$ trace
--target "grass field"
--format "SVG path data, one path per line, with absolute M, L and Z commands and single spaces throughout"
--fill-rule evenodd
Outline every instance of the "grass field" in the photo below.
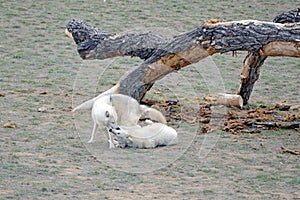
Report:
M 0 199 L 300 199 L 299 187 L 300 183 L 300 167 L 299 156 L 279 152 L 281 145 L 295 150 L 300 148 L 299 132 L 289 130 L 267 131 L 257 134 L 247 134 L 233 135 L 219 131 L 205 135 L 195 135 L 199 125 L 183 123 L 173 125 L 179 133 L 180 142 L 177 146 L 159 148 L 154 150 L 139 150 L 131 149 L 108 151 L 103 134 L 98 133 L 94 144 L 86 144 L 91 131 L 90 112 L 81 112 L 73 115 L 70 111 L 73 107 L 112 86 L 128 72 L 142 62 L 137 58 L 122 58 L 84 61 L 78 56 L 74 42 L 64 36 L 65 24 L 73 18 L 79 18 L 107 31 L 119 33 L 142 31 L 152 31 L 170 38 L 180 33 L 192 30 L 212 18 L 217 18 L 225 21 L 247 19 L 270 21 L 278 14 L 296 6 L 295 1 L 203 1 L 116 1 L 112 0 L 98 1 L 69 0 L 41 1 L 26 0 L 22 1 L 0 1 L 0 76 L 0 146 Z M 192 106 L 186 97 L 202 97 L 219 90 L 234 93 L 239 85 L 239 75 L 245 53 L 239 52 L 237 57 L 233 57 L 229 54 L 217 55 L 170 75 L 156 84 L 147 97 L 157 99 L 180 98 L 186 106 Z M 249 103 L 268 105 L 284 101 L 299 106 L 300 64 L 299 59 L 278 57 L 267 59 L 262 69 L 261 76 L 254 89 Z M 10 124 L 12 128 L 4 128 L 4 124 Z M 207 80 L 214 80 L 212 86 Z

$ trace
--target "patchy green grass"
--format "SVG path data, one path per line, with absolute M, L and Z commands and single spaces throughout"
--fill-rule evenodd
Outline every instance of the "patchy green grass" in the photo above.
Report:
M 85 1 L 81 0 L 69 1 L 58 0 L 52 1 L 1 1 L 0 34 L 0 83 L 1 87 L 0 108 L 0 143 L 1 147 L 0 162 L 0 189 L 1 199 L 187 199 L 249 199 L 253 198 L 266 199 L 299 199 L 299 157 L 277 151 L 283 146 L 293 149 L 299 149 L 299 133 L 294 131 L 264 131 L 260 134 L 251 134 L 231 135 L 219 131 L 206 135 L 194 137 L 193 133 L 200 127 L 182 121 L 174 126 L 190 146 L 184 147 L 180 144 L 171 148 L 175 151 L 181 148 L 185 151 L 176 159 L 161 169 L 146 173 L 131 173 L 115 169 L 102 158 L 110 156 L 105 150 L 97 160 L 91 158 L 91 149 L 82 138 L 82 134 L 89 135 L 92 127 L 88 126 L 89 118 L 76 118 L 69 112 L 72 107 L 96 95 L 98 91 L 103 91 L 116 83 L 127 73 L 139 65 L 142 61 L 136 58 L 123 58 L 89 61 L 83 61 L 78 55 L 74 42 L 64 36 L 65 24 L 73 18 L 80 18 L 106 31 L 119 33 L 139 31 L 152 31 L 170 38 L 180 33 L 192 30 L 212 18 L 218 18 L 225 21 L 247 19 L 253 19 L 271 21 L 278 13 L 295 7 L 294 1 L 163 1 L 118 1 Z M 234 93 L 238 88 L 240 71 L 245 54 L 238 52 L 238 56 L 233 58 L 230 54 L 214 55 L 209 62 L 203 61 L 164 78 L 149 91 L 147 98 L 159 100 L 182 98 L 186 105 L 192 105 L 188 98 L 195 96 L 200 99 L 213 91 L 224 91 Z M 272 104 L 278 101 L 286 101 L 293 104 L 299 104 L 299 59 L 287 58 L 268 58 L 262 69 L 260 78 L 255 87 L 250 101 L 252 105 Z M 136 161 L 127 166 L 136 168 L 140 165 L 146 163 L 146 160 L 139 160 L 135 155 L 149 155 L 148 159 L 154 162 L 159 161 L 150 151 L 128 149 L 130 159 Z M 77 119 L 86 122 L 84 132 L 79 134 L 75 125 Z M 98 141 L 94 144 L 95 150 L 103 150 L 99 131 L 96 136 Z M 4 123 L 16 124 L 16 128 L 3 128 Z M 114 162 L 125 162 L 114 153 Z M 40 107 L 46 107 L 46 112 L 37 112 Z M 216 84 L 208 85 L 211 79 L 216 80 Z M 174 152 L 169 148 L 162 148 L 162 151 Z M 206 149 L 208 155 L 199 154 Z M 84 113 L 75 114 L 84 117 Z M 213 66 L 216 71 L 210 71 Z M 189 138 L 183 137 L 189 134 Z

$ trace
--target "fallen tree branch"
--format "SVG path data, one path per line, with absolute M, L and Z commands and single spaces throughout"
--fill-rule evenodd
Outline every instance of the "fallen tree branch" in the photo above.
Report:
M 286 148 L 282 146 L 281 149 L 282 153 L 283 152 L 289 153 L 295 155 L 300 155 L 300 150 L 293 150 Z
M 67 25 L 67 29 L 71 34 L 78 46 L 78 52 L 83 59 L 103 59 L 118 56 L 137 56 L 145 60 L 140 66 L 133 71 L 124 79 L 119 82 L 115 87 L 118 92 L 128 95 L 140 101 L 155 82 L 157 80 L 172 72 L 180 69 L 216 53 L 224 53 L 232 51 L 247 51 L 263 58 L 267 56 L 279 56 L 300 57 L 300 23 L 284 24 L 252 20 L 248 20 L 225 22 L 210 21 L 192 31 L 176 36 L 170 43 L 160 36 L 150 33 L 130 33 L 119 36 L 115 34 L 109 34 L 89 26 L 84 26 L 84 31 L 78 31 L 75 25 L 76 20 L 71 22 Z M 260 59 L 254 63 L 263 63 L 264 59 Z
M 120 82 L 120 89 L 121 93 L 131 96 L 140 101 L 144 96 L 147 91 L 151 88 L 155 81 L 169 73 L 180 69 L 216 53 L 223 53 L 231 51 L 244 51 L 255 52 L 262 56 L 285 56 L 300 57 L 300 24 L 287 25 L 281 24 L 247 20 L 243 21 L 213 23 L 207 23 L 195 30 L 181 35 L 177 37 L 165 46 L 164 51 L 157 51 L 136 69 Z M 279 49 L 276 53 L 273 49 Z

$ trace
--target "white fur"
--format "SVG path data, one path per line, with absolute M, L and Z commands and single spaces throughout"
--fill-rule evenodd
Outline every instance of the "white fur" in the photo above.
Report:
M 128 96 L 120 94 L 107 94 L 99 97 L 99 96 L 87 102 L 93 102 L 92 113 L 92 117 L 94 124 L 92 134 L 90 139 L 87 143 L 92 143 L 94 140 L 95 134 L 99 126 L 101 127 L 105 127 L 108 129 L 115 128 L 119 125 L 129 126 L 133 126 L 137 125 L 139 119 L 143 111 L 142 110 L 139 103 L 134 99 Z M 109 148 L 115 148 L 115 144 L 113 143 L 113 139 L 110 132 L 107 130 L 107 135 L 109 143 Z
M 161 112 L 153 108 L 150 108 L 144 105 L 141 105 L 141 107 L 143 111 L 142 116 L 140 117 L 144 118 L 152 120 L 150 121 L 155 121 L 160 123 L 165 124 L 167 123 L 165 118 Z
M 117 113 L 118 117 L 118 125 L 129 126 L 133 126 L 137 125 L 141 115 L 143 111 L 139 104 L 136 100 L 129 96 L 120 94 L 112 94 L 111 97 L 112 105 L 115 109 Z
M 117 122 L 118 118 L 117 113 L 115 109 L 111 104 L 111 99 L 110 95 L 105 95 L 95 101 L 92 108 L 92 118 L 94 123 L 91 137 L 88 143 L 92 143 L 94 139 L 95 134 L 99 126 L 108 128 L 113 127 L 117 127 Z M 113 140 L 111 136 L 110 132 L 107 131 L 107 135 L 109 143 L 109 148 L 114 148 Z
M 119 88 L 119 83 L 117 84 L 108 90 L 100 94 L 92 99 L 89 100 L 84 102 L 73 109 L 72 112 L 74 112 L 78 110 L 88 110 L 92 109 L 94 102 L 98 99 L 108 94 L 112 94 L 117 93 L 117 92 Z
M 153 148 L 157 146 L 172 144 L 171 139 L 177 138 L 177 134 L 175 130 L 165 125 L 166 120 L 162 113 L 156 109 L 141 105 L 134 99 L 128 96 L 120 94 L 103 94 L 102 94 L 76 107 L 73 111 L 92 108 L 92 117 L 94 124 L 91 137 L 88 143 L 94 142 L 93 141 L 97 130 L 99 126 L 114 130 L 119 126 L 124 127 L 125 131 L 130 133 L 131 143 L 126 134 L 119 138 L 120 142 L 123 139 L 125 143 L 129 143 L 132 147 L 143 148 Z M 115 142 L 114 141 L 110 132 L 111 131 L 107 131 L 107 135 L 109 143 L 109 148 L 115 148 L 115 147 L 119 141 Z M 141 116 L 148 119 L 146 123 L 151 125 L 143 127 L 138 126 L 138 122 Z M 148 143 L 144 141 L 145 137 L 149 139 Z M 161 123 L 154 123 L 151 121 L 156 121 Z
M 111 132 L 112 132 L 117 136 L 117 140 L 121 147 L 127 146 L 137 148 L 154 148 L 158 146 L 164 146 L 176 144 L 178 140 L 176 130 L 164 124 L 158 123 L 152 123 L 154 124 L 142 127 L 138 127 L 134 126 L 128 127 L 121 126 L 119 130 L 115 129 L 112 129 Z

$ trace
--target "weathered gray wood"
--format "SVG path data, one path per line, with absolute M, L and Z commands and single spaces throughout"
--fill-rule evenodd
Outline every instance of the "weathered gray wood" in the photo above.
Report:
M 231 51 L 248 51 L 255 52 L 262 49 L 261 54 L 269 54 L 274 57 L 274 52 L 270 52 L 270 48 L 263 49 L 263 46 L 273 42 L 283 41 L 283 44 L 275 44 L 282 45 L 295 43 L 297 46 L 299 38 L 299 24 L 287 25 L 281 25 L 274 23 L 249 20 L 229 22 L 211 23 L 206 23 L 193 31 L 179 35 L 169 42 L 161 36 L 151 33 L 130 33 L 119 36 L 112 33 L 106 33 L 89 25 L 82 21 L 78 20 L 73 20 L 67 24 L 67 30 L 71 32 L 74 39 L 78 46 L 77 48 L 80 55 L 83 59 L 103 59 L 118 56 L 137 56 L 143 59 L 147 59 L 150 55 L 155 54 L 155 56 L 151 56 L 152 61 L 168 54 L 176 54 L 182 50 L 187 49 L 188 45 L 197 42 L 203 49 L 214 48 L 216 52 L 223 53 Z M 295 57 L 298 53 L 297 49 L 293 52 L 280 52 L 276 55 L 292 56 Z M 184 45 L 180 48 L 178 44 Z M 192 41 L 187 41 L 188 38 Z
M 300 22 L 300 8 L 296 8 L 296 9 L 289 10 L 282 13 L 276 16 L 273 21 L 275 23 L 293 23 Z
M 164 51 L 157 51 L 134 71 L 128 75 L 125 79 L 120 82 L 120 89 L 121 93 L 131 96 L 139 100 L 141 100 L 145 94 L 151 87 L 157 79 L 161 78 L 172 71 L 178 70 L 192 63 L 197 62 L 206 57 L 215 53 L 223 53 L 231 51 L 246 51 L 253 52 L 262 56 L 285 56 L 300 57 L 300 24 L 288 25 L 264 22 L 245 20 L 247 21 L 222 22 L 213 24 L 207 23 L 192 32 L 185 33 L 177 37 L 165 46 Z M 280 50 L 272 51 L 278 47 L 284 51 L 281 52 Z M 286 46 L 291 49 L 280 48 Z
M 240 77 L 240 86 L 237 92 L 237 94 L 238 94 L 243 98 L 244 104 L 247 104 L 249 100 L 251 94 L 255 83 L 258 79 L 260 75 L 260 69 L 262 66 L 267 57 L 268 56 L 261 56 L 261 55 L 257 53 L 249 52 L 244 61 L 242 71 Z M 275 17 L 273 21 L 275 23 L 293 23 L 300 22 L 300 8 L 299 8 L 288 11 L 287 11 Z
M 116 56 L 137 56 L 145 60 L 142 64 L 133 71 L 124 79 L 119 82 L 115 87 L 116 91 L 131 96 L 140 101 L 156 81 L 167 74 L 180 69 L 216 53 L 224 53 L 232 51 L 246 51 L 250 52 L 244 63 L 248 63 L 248 67 L 255 65 L 261 66 L 266 56 L 283 56 L 300 57 L 300 23 L 286 24 L 248 20 L 225 22 L 210 21 L 192 31 L 176 36 L 173 40 L 169 41 L 160 36 L 150 33 L 130 33 L 119 36 L 115 34 L 106 33 L 82 22 L 78 23 L 74 20 L 67 24 L 67 32 L 71 32 L 74 39 L 78 46 L 77 48 L 80 55 L 84 59 L 103 59 Z M 251 94 L 253 86 L 259 75 L 259 66 L 247 71 L 246 78 L 251 77 L 240 81 L 246 86 L 240 86 L 240 92 L 245 91 L 246 96 Z M 252 59 L 251 55 L 260 56 L 260 59 Z M 277 19 L 280 20 L 291 14 L 286 14 Z
M 248 102 L 253 89 L 255 83 L 258 79 L 260 75 L 260 69 L 264 62 L 267 57 L 268 56 L 260 56 L 259 54 L 255 53 L 249 52 L 244 61 L 242 71 L 240 77 L 240 86 L 237 93 L 239 95 L 243 98 L 243 103 L 245 106 Z
M 66 25 L 66 29 L 72 36 L 74 40 L 77 45 L 77 49 L 79 54 L 81 58 L 86 59 L 104 59 L 119 56 L 126 56 L 139 57 L 142 59 L 146 59 L 150 57 L 157 49 L 162 49 L 168 41 L 161 36 L 150 32 L 138 33 L 127 33 L 120 36 L 116 34 L 112 33 L 106 33 L 99 29 L 93 27 L 87 23 L 81 20 L 73 19 Z

